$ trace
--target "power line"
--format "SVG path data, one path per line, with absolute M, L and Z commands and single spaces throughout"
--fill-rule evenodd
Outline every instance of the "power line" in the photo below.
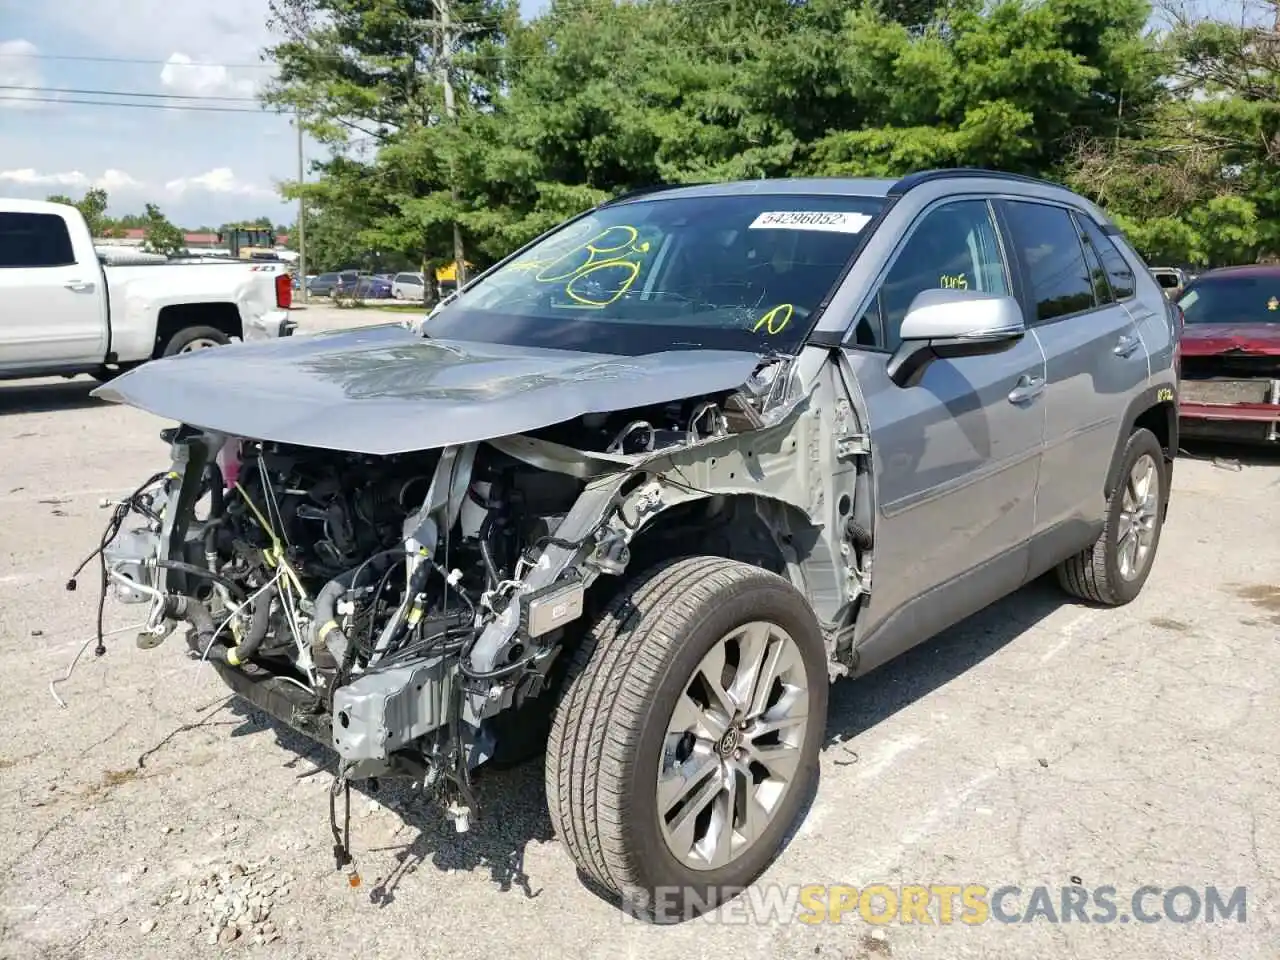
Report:
M 0 85 L 0 90 L 23 90 L 45 94 L 64 94 L 181 100 L 186 101 L 212 101 L 257 103 L 259 98 L 242 96 L 204 95 L 190 95 L 112 90 L 13 85 Z
M 170 106 L 162 103 L 150 103 L 113 101 L 52 97 L 26 97 L 0 93 L 0 101 L 34 103 L 48 103 L 150 109 L 178 109 L 186 111 L 232 113 L 265 116 L 270 115 L 267 111 L 243 108 L 194 105 Z
M 219 63 L 199 61 L 184 62 L 166 59 L 38 53 L 7 51 L 0 53 L 0 59 L 23 59 L 105 63 L 125 65 L 170 65 L 178 67 L 220 67 L 230 69 L 251 69 L 270 70 L 276 68 L 277 63 L 251 62 L 223 62 Z M 452 22 L 451 27 L 457 33 L 468 33 L 474 28 L 492 28 L 505 22 L 505 15 L 496 13 L 471 19 Z M 578 4 L 558 4 L 556 15 L 590 12 L 607 12 L 613 5 L 584 0 Z M 671 4 L 674 9 L 693 10 L 729 6 L 742 0 L 682 0 Z M 354 58 L 345 54 L 327 53 L 313 51 L 308 54 L 315 58 L 346 62 Z M 506 56 L 496 55 L 477 59 L 505 60 L 510 59 L 539 59 L 542 55 L 518 55 Z

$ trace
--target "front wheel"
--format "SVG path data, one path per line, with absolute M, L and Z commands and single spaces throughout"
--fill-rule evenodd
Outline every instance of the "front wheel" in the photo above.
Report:
M 771 572 L 720 557 L 690 557 L 661 565 L 628 583 L 576 650 L 555 715 L 546 759 L 546 788 L 552 820 L 581 872 L 626 901 L 625 907 L 654 921 L 685 920 L 717 906 L 754 881 L 779 853 L 816 783 L 828 698 L 826 651 L 819 625 L 805 598 L 787 581 Z
M 193 326 L 179 331 L 171 337 L 160 356 L 166 357 L 229 344 L 231 339 L 227 334 L 217 328 L 206 326 Z
M 1068 593 L 1090 602 L 1110 606 L 1121 606 L 1136 598 L 1149 576 L 1160 539 L 1168 494 L 1167 483 L 1168 474 L 1163 449 L 1154 434 L 1145 428 L 1138 428 L 1130 437 L 1123 452 L 1116 487 L 1109 497 L 1103 532 L 1092 546 L 1063 562 L 1057 569 L 1058 582 Z

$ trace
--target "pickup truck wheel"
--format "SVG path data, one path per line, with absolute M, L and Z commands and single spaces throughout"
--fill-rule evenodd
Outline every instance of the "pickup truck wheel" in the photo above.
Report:
M 196 350 L 225 345 L 230 343 L 230 337 L 222 331 L 216 328 L 207 326 L 197 326 L 182 329 L 172 337 L 160 356 L 167 357 L 182 353 L 192 352 Z
M 699 556 L 669 561 L 637 577 L 620 592 L 576 650 L 553 719 L 546 760 L 546 790 L 553 824 L 582 873 L 625 901 L 625 909 L 654 921 L 684 920 L 716 907 L 755 880 L 779 853 L 816 783 L 828 698 L 827 656 L 821 630 L 805 598 L 786 580 L 768 571 L 724 558 Z
M 1154 433 L 1141 427 L 1132 434 L 1122 455 L 1120 479 L 1108 502 L 1104 529 L 1098 540 L 1089 548 L 1063 562 L 1057 569 L 1058 581 L 1068 593 L 1087 601 L 1109 606 L 1123 605 L 1136 598 L 1149 575 L 1159 542 L 1167 496 L 1167 473 L 1163 450 Z
M 139 365 L 138 363 L 128 363 L 111 366 L 104 365 L 93 371 L 91 371 L 89 375 L 100 383 L 104 383 L 108 382 Z

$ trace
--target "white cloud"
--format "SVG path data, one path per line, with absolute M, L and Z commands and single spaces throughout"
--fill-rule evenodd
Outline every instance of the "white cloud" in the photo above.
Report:
M 196 176 L 174 179 L 165 184 L 165 190 L 178 196 L 194 191 L 202 191 L 207 193 L 246 197 L 257 199 L 280 199 L 275 190 L 239 180 L 230 167 L 220 167 Z
M 0 170 L 0 182 L 25 187 L 55 187 L 87 189 L 92 188 L 100 188 L 110 192 L 142 189 L 143 184 L 123 171 L 109 168 L 101 176 L 93 178 L 77 170 L 65 172 L 41 173 L 31 167 L 22 169 Z
M 226 65 L 195 62 L 190 56 L 176 51 L 170 57 L 160 72 L 160 81 L 167 92 L 184 96 L 235 96 L 252 97 L 255 92 L 255 83 L 250 79 L 234 77 Z
M 183 51 L 204 63 L 258 63 L 260 50 L 271 43 L 268 0 L 90 0 L 53 0 L 23 14 L 38 17 L 64 37 L 68 32 L 79 35 L 97 49 L 120 56 L 157 57 L 157 51 Z
M 38 53 L 37 47 L 29 41 L 19 39 L 0 42 L 0 87 L 16 87 L 25 89 L 0 89 L 0 108 L 21 109 L 38 109 L 43 103 L 32 98 L 49 96 L 32 89 L 42 85 L 42 75 L 34 55 Z

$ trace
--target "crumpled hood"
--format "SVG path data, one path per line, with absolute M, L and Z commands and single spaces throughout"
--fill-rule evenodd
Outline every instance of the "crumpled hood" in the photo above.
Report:
M 1222 324 L 1209 323 L 1185 325 L 1181 336 L 1182 352 L 1187 355 L 1202 356 L 1224 353 L 1235 350 L 1258 354 L 1280 354 L 1280 321 L 1273 323 Z
M 234 436 L 361 453 L 384 455 L 484 440 L 532 430 L 584 415 L 676 400 L 737 388 L 750 377 L 762 358 L 754 353 L 704 350 L 674 351 L 631 357 L 425 338 L 397 324 L 283 339 L 260 344 L 236 344 L 149 362 L 95 389 L 93 396 L 134 406 L 162 417 Z

